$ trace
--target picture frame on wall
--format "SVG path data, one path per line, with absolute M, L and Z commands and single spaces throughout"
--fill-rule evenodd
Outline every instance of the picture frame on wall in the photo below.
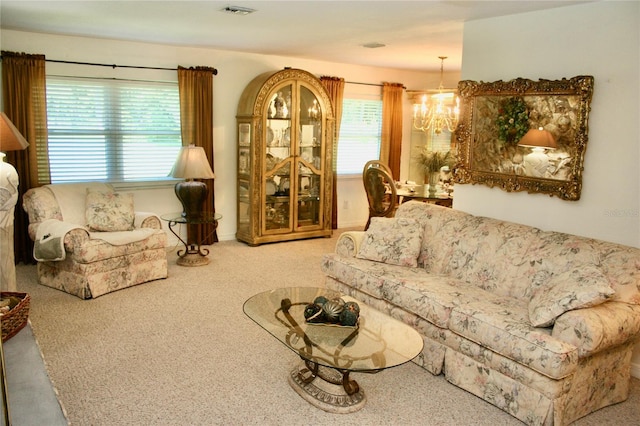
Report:
M 526 191 L 530 193 L 542 193 L 568 200 L 579 200 L 581 191 L 584 156 L 588 139 L 588 119 L 593 91 L 594 80 L 593 76 L 577 76 L 569 79 L 536 81 L 520 78 L 508 81 L 480 82 L 465 80 L 459 82 L 458 91 L 461 101 L 461 117 L 455 135 L 458 146 L 457 164 L 454 168 L 454 182 L 464 184 L 469 183 L 498 187 L 506 191 Z

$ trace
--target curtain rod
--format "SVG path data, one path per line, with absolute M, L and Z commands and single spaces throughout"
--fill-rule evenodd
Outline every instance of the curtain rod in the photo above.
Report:
M 383 87 L 383 84 L 370 83 L 358 82 L 345 81 L 346 84 L 348 84 L 365 85 L 370 86 Z M 406 88 L 403 84 L 402 88 L 406 90 Z
M 113 81 L 124 81 L 135 82 L 158 83 L 174 83 L 177 81 L 165 80 L 158 80 L 138 79 L 128 78 L 106 77 L 94 77 L 71 75 L 47 74 L 47 77 L 66 78 L 72 78 L 88 80 Z
M 46 62 L 69 64 L 81 65 L 98 66 L 116 68 L 127 68 L 144 69 L 159 70 L 176 71 L 176 68 L 152 67 L 123 65 L 109 64 L 93 63 L 87 62 L 67 61 L 59 60 L 45 59 Z M 218 69 L 212 68 L 213 75 L 217 75 Z

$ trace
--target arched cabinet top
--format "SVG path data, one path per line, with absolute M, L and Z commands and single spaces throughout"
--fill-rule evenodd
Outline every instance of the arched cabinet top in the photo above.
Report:
M 261 116 L 267 103 L 269 102 L 272 94 L 282 86 L 296 82 L 298 82 L 312 91 L 320 99 L 323 106 L 326 119 L 330 120 L 334 119 L 333 109 L 331 101 L 327 92 L 321 81 L 317 77 L 305 70 L 290 68 L 286 68 L 282 70 L 266 72 L 255 77 L 246 87 L 241 96 L 238 106 L 237 117 L 257 116 Z

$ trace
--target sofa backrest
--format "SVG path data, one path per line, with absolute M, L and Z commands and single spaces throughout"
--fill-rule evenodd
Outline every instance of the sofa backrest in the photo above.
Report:
M 417 202 L 409 202 L 401 205 L 396 213 L 396 217 L 411 217 L 423 223 L 424 229 L 421 251 L 417 263 L 431 273 L 451 276 L 499 295 L 529 299 L 532 286 L 538 282 L 583 266 L 594 266 L 602 272 L 616 292 L 612 299 L 640 305 L 640 249 L 558 232 L 546 232 L 534 227 L 485 217 L 476 216 L 456 210 L 435 205 Z
M 95 191 L 113 192 L 113 187 L 108 184 L 100 182 L 83 182 L 81 183 L 68 183 L 45 185 L 53 194 L 59 205 L 62 216 L 64 221 L 80 225 L 84 225 L 87 223 L 85 214 L 86 208 L 86 196 L 88 190 Z
M 83 226 L 86 224 L 85 210 L 86 206 L 86 197 L 87 189 L 102 191 L 113 191 L 113 187 L 109 184 L 98 182 L 85 182 L 81 183 L 74 183 L 52 184 L 30 189 L 25 194 L 23 198 L 23 207 L 29 217 L 29 236 L 35 240 L 36 230 L 40 223 L 48 219 L 55 219 Z

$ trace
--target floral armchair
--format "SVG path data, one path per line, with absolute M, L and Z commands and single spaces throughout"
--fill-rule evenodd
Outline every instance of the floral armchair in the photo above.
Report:
M 102 183 L 49 184 L 28 190 L 24 195 L 23 207 L 29 216 L 29 236 L 34 242 L 34 257 L 37 261 L 38 280 L 41 284 L 64 291 L 84 299 L 94 298 L 110 292 L 146 282 L 167 277 L 167 236 L 158 217 L 151 213 L 134 212 L 133 194 L 117 193 L 110 185 Z

